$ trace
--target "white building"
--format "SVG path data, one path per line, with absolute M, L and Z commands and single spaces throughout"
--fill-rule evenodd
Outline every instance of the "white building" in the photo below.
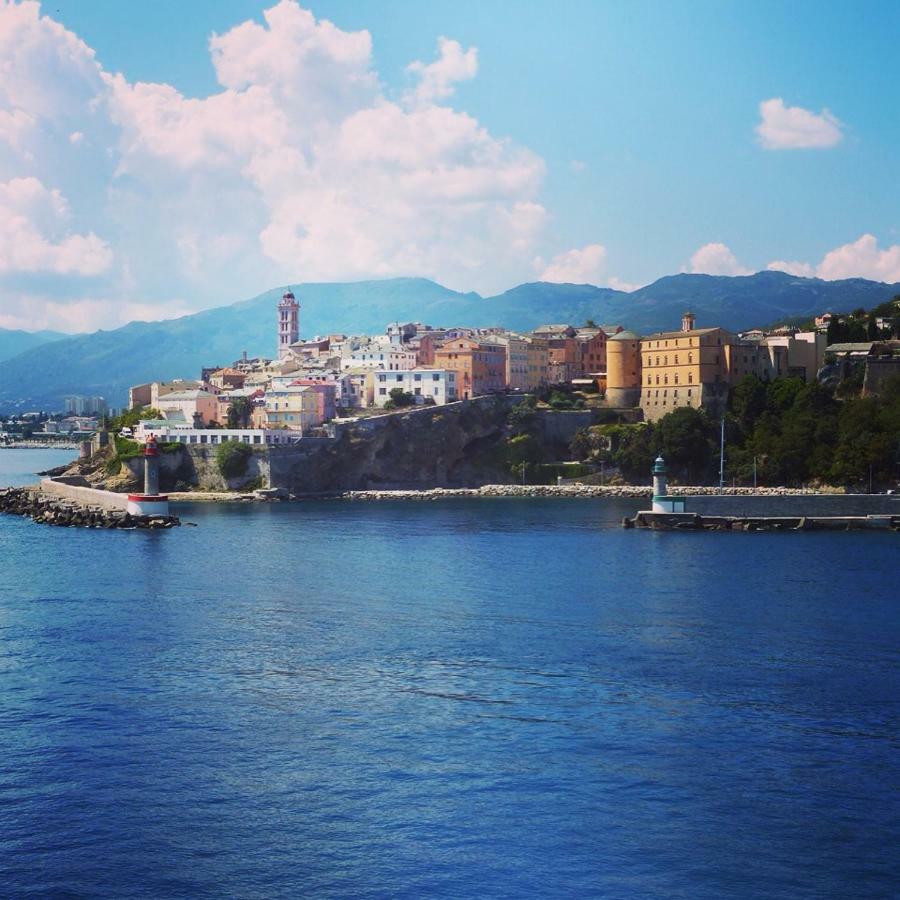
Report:
M 277 445 L 294 443 L 301 437 L 297 432 L 285 429 L 196 429 L 189 426 L 181 427 L 175 426 L 164 420 L 141 420 L 135 431 L 135 440 L 144 443 L 149 435 L 154 435 L 159 443 L 180 443 L 188 445 L 216 445 L 230 441 L 259 445 Z
M 417 404 L 433 401 L 437 406 L 457 400 L 456 372 L 443 369 L 428 369 L 418 368 L 409 370 L 389 372 L 377 371 L 372 373 L 374 388 L 373 404 L 378 407 L 382 407 L 391 399 L 390 392 L 395 389 L 399 389 L 414 396 Z

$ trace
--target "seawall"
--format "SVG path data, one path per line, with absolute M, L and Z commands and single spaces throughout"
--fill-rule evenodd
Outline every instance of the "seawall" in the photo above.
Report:
M 686 494 L 686 512 L 703 516 L 764 517 L 788 517 L 795 516 L 818 517 L 867 516 L 900 516 L 900 495 L 871 494 L 836 494 L 774 495 L 690 496 Z

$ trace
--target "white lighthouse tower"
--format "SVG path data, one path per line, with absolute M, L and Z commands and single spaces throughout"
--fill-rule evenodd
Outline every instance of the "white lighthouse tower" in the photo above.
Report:
M 300 305 L 292 291 L 288 289 L 283 295 L 278 305 L 279 328 L 278 337 L 278 353 L 279 359 L 283 359 L 289 354 L 290 346 L 299 340 L 299 315 Z

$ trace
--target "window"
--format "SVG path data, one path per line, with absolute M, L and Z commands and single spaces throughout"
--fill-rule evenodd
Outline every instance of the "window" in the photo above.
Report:
M 675 373 L 674 378 L 674 383 L 677 384 L 679 383 L 679 374 L 677 373 Z
M 262 443 L 262 439 L 260 435 L 254 435 L 253 438 L 253 443 L 258 444 Z
M 688 384 L 693 383 L 693 373 L 688 373 Z
M 386 395 L 386 388 L 383 388 L 383 387 L 379 389 L 379 395 Z
M 423 379 L 422 378 L 421 374 L 415 374 L 414 376 L 414 380 L 416 381 L 420 381 Z
M 679 361 L 677 353 L 674 357 L 674 364 L 677 365 L 679 364 Z

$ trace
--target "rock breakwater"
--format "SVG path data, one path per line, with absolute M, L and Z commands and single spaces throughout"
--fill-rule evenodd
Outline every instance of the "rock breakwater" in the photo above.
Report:
M 123 510 L 116 510 L 83 504 L 25 488 L 0 489 L 0 512 L 28 517 L 37 523 L 68 527 L 74 526 L 107 529 L 165 529 L 174 527 L 180 524 L 179 518 L 172 516 L 134 516 Z
M 574 484 L 566 485 L 501 485 L 497 484 L 473 488 L 438 488 L 427 490 L 370 490 L 348 491 L 341 494 L 339 498 L 347 500 L 435 500 L 455 498 L 491 497 L 620 498 L 649 498 L 652 494 L 651 486 L 607 486 Z M 678 496 L 705 496 L 718 495 L 741 496 L 779 496 L 816 494 L 813 490 L 782 488 L 723 488 L 704 486 L 672 487 L 671 493 Z

